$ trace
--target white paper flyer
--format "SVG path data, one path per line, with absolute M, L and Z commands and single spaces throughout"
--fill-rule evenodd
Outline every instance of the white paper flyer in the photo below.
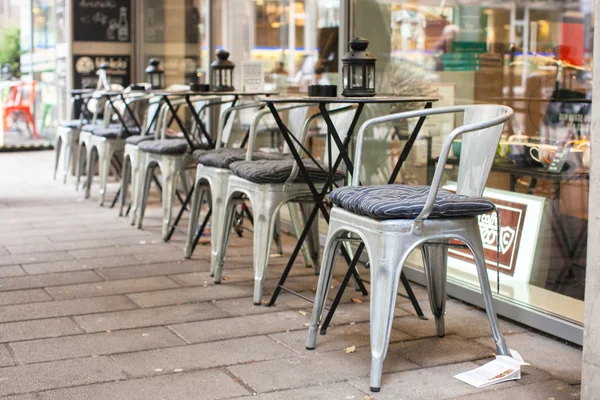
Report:
M 521 365 L 530 365 L 525 362 L 517 351 L 510 349 L 512 357 L 506 356 L 496 356 L 496 359 L 482 366 L 467 372 L 461 373 L 455 376 L 455 378 L 464 382 L 477 388 L 481 388 L 502 382 L 513 380 L 521 379 Z

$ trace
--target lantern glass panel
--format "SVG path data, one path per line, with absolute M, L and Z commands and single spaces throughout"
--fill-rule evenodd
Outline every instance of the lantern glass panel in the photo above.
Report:
M 230 87 L 231 85 L 231 77 L 230 70 L 223 70 L 223 86 L 226 87 Z
M 345 63 L 343 66 L 342 74 L 343 80 L 343 88 L 345 89 L 349 88 L 349 74 L 350 72 L 348 67 Z
M 363 66 L 361 65 L 354 65 L 350 68 L 352 68 L 352 88 L 363 88 Z
M 370 65 L 368 66 L 367 67 L 367 83 L 366 88 L 370 90 L 374 90 L 375 88 L 375 67 L 374 65 Z

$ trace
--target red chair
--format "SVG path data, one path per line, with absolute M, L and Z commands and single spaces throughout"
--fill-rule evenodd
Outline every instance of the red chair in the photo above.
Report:
M 19 114 L 25 116 L 27 124 L 35 139 L 39 138 L 35 124 L 32 111 L 35 101 L 35 92 L 37 81 L 32 81 L 30 82 L 23 82 L 10 87 L 5 100 L 2 105 L 3 113 L 3 134 L 5 137 L 9 126 L 9 121 L 14 121 L 16 116 Z

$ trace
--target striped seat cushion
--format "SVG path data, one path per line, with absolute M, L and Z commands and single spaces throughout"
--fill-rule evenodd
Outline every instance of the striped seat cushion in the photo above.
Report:
M 190 147 L 185 139 L 162 139 L 160 140 L 154 140 L 142 141 L 138 146 L 139 149 L 146 152 L 155 154 L 172 155 L 183 155 L 188 152 L 190 152 Z
M 194 152 L 194 154 L 198 162 L 203 165 L 213 167 L 227 169 L 232 163 L 245 160 L 247 150 L 242 148 L 220 148 L 206 151 Z M 257 151 L 252 153 L 253 160 L 281 160 L 284 156 L 280 153 L 269 153 Z
M 87 120 L 74 119 L 72 120 L 63 120 L 59 122 L 59 126 L 65 128 L 72 129 L 76 129 L 80 128 L 80 127 L 85 124 L 89 124 Z
M 84 124 L 81 129 L 83 131 L 89 132 L 93 132 L 98 129 L 105 129 L 102 121 L 97 121 L 96 123 Z M 108 128 L 118 128 L 122 125 L 118 124 L 109 124 Z
M 234 174 L 254 183 L 270 184 L 285 183 L 289 177 L 294 165 L 294 159 L 288 158 L 284 158 L 279 160 L 269 160 L 243 161 L 235 162 L 230 165 L 230 169 Z M 311 159 L 304 159 L 304 164 L 311 178 L 315 182 L 326 182 L 328 174 L 317 167 Z M 335 174 L 335 181 L 344 179 L 344 172 L 338 171 Z M 303 175 L 300 170 L 295 182 L 306 182 Z M 320 163 L 321 168 L 327 172 L 328 167 L 324 163 Z
M 135 135 L 127 138 L 125 141 L 127 144 L 136 145 L 144 141 L 150 140 L 154 140 L 155 138 L 154 136 L 148 135 L 143 135 L 145 136 L 139 135 Z
M 328 195 L 333 203 L 356 214 L 380 220 L 397 219 L 414 219 L 419 215 L 425 204 L 430 188 L 429 186 L 394 185 L 364 186 L 352 186 L 337 188 Z M 494 204 L 485 198 L 465 196 L 456 194 L 440 189 L 437 194 L 433 209 L 429 218 L 469 217 L 484 214 L 494 209 Z
M 93 130 L 92 135 L 96 136 L 100 136 L 109 139 L 116 139 L 118 138 L 123 139 L 135 135 L 139 134 L 139 130 L 137 128 L 133 128 L 125 129 L 119 126 L 120 127 L 98 128 Z

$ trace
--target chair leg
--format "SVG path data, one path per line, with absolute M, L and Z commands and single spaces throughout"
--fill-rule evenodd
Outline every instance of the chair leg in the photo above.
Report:
M 261 204 L 252 204 L 256 208 L 254 218 L 253 248 L 254 254 L 254 295 L 253 300 L 255 305 L 261 305 L 263 286 L 266 275 L 272 241 L 274 235 L 278 204 L 267 199 L 267 201 L 262 201 Z
M 172 218 L 172 213 L 173 203 L 175 195 L 176 185 L 178 174 L 174 175 L 170 174 L 166 171 L 161 171 L 163 179 L 162 180 L 162 188 L 163 186 L 162 195 L 163 223 L 162 226 L 162 237 L 163 241 L 167 241 L 168 236 Z
M 199 179 L 195 182 L 195 187 L 192 199 L 189 220 L 185 252 L 185 258 L 190 260 L 192 253 L 193 243 L 195 235 L 196 230 L 198 225 L 198 221 L 202 204 L 202 192 L 203 191 L 199 190 L 201 180 Z
M 321 272 L 319 276 L 318 282 L 308 334 L 306 345 L 306 350 L 312 350 L 316 348 L 317 333 L 325 307 L 326 302 L 334 269 L 336 257 L 341 243 L 338 239 L 342 236 L 343 231 L 339 231 L 332 235 L 331 232 L 336 232 L 331 225 L 323 252 L 321 267 Z
M 37 131 L 37 130 L 33 116 L 31 112 L 32 111 L 26 110 L 28 111 L 25 111 L 26 118 L 28 122 L 31 126 L 33 135 L 35 139 L 39 139 L 39 137 Z
M 121 194 L 120 197 L 119 214 L 118 212 L 119 217 L 122 217 L 128 196 L 129 184 L 131 177 L 131 169 L 132 171 L 131 159 L 125 155 L 123 163 L 120 190 Z
M 63 184 L 66 184 L 68 174 L 71 169 L 72 146 L 72 142 L 71 135 L 69 134 L 66 141 L 63 141 L 64 152 L 63 163 Z
M 446 300 L 446 289 L 447 267 L 448 248 L 437 245 L 424 245 L 422 251 L 424 267 L 431 310 L 435 318 L 436 330 L 437 337 L 443 337 L 445 334 L 445 326 L 444 319 Z
M 505 340 L 500 330 L 493 302 L 492 292 L 490 287 L 484 252 L 477 220 L 475 219 L 470 228 L 468 238 L 461 238 L 472 251 L 478 272 L 479 281 L 488 318 L 497 350 L 497 354 L 510 356 Z
M 99 189 L 100 196 L 99 205 L 103 207 L 106 194 L 107 183 L 110 170 L 111 152 L 108 146 L 110 145 L 106 144 L 104 146 L 98 147 L 97 146 L 98 156 L 99 175 L 100 181 L 100 191 Z
M 155 166 L 146 165 L 144 169 L 144 179 L 142 187 L 142 197 L 140 202 L 140 206 L 138 211 L 137 222 L 137 229 L 141 229 L 143 224 L 144 215 L 148 200 L 150 187 Z
M 85 197 L 87 200 L 90 196 L 91 192 L 91 187 L 93 179 L 95 166 L 97 157 L 97 152 L 93 147 L 89 153 L 87 165 L 87 174 L 86 178 Z
M 318 218 L 315 218 L 310 228 L 310 230 L 306 239 L 306 250 L 312 260 L 312 264 L 314 268 L 315 275 L 318 275 L 320 271 L 319 256 L 320 245 L 319 236 L 319 231 Z M 305 226 L 311 211 L 311 209 L 314 205 L 310 203 L 301 203 L 300 206 L 302 214 L 303 224 Z
M 213 208 L 211 231 L 211 266 L 210 270 L 213 275 L 213 283 L 221 283 L 222 273 L 225 255 L 227 250 L 233 222 L 235 214 L 236 201 L 228 194 L 227 200 L 223 204 L 223 211 L 218 215 Z M 213 196 L 213 207 L 218 205 L 218 201 Z
M 53 179 L 56 180 L 56 177 L 58 169 L 60 157 L 62 142 L 63 144 L 62 136 L 58 133 L 57 138 L 55 144 L 55 163 L 54 168 Z
M 132 191 L 131 198 L 132 196 L 131 204 L 132 204 L 130 212 L 130 224 L 134 226 L 138 217 L 139 210 L 143 195 L 143 191 L 145 179 L 145 175 L 141 172 L 141 160 L 138 158 L 143 156 L 138 154 L 134 160 L 132 160 L 131 171 L 131 181 Z
M 75 189 L 78 191 L 82 173 L 86 159 L 85 152 L 86 154 L 85 148 L 86 147 L 79 143 L 78 150 L 77 166 L 75 184 Z

